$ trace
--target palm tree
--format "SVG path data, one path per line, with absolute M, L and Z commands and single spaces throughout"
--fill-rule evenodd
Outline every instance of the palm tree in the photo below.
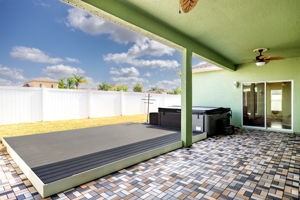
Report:
M 75 79 L 73 78 L 67 78 L 67 88 L 72 89 L 74 89 Z
M 58 88 L 67 88 L 67 86 L 65 82 L 65 78 L 61 78 L 60 80 L 59 78 Z
M 113 90 L 113 87 L 111 85 L 104 82 L 98 85 L 98 89 L 101 90 L 106 91 Z
M 84 76 L 80 76 L 80 75 L 73 74 L 74 83 L 77 89 L 78 89 L 79 85 L 82 83 L 84 83 L 89 84 L 89 83 L 85 78 Z

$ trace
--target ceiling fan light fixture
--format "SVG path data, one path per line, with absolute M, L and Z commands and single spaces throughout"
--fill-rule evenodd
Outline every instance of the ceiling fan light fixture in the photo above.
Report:
M 267 63 L 264 61 L 257 61 L 256 64 L 256 66 L 260 67 L 265 65 Z

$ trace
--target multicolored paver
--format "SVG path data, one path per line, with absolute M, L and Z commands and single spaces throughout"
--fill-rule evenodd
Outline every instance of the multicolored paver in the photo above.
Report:
M 180 149 L 138 164 L 118 172 L 51 197 L 51 199 L 209 199 L 252 199 L 256 200 L 265 199 L 300 199 L 299 175 L 300 171 L 300 135 L 296 135 L 270 132 L 243 130 L 238 130 L 236 134 L 228 136 L 218 136 L 195 143 L 191 149 Z M 34 188 L 8 154 L 0 152 L 0 199 L 37 199 L 41 198 Z

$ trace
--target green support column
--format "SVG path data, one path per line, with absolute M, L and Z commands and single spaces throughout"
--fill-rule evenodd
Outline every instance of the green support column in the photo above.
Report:
M 183 142 L 184 147 L 190 147 L 192 144 L 192 53 L 189 49 L 185 49 L 183 52 L 182 62 L 181 79 L 181 91 L 182 89 L 181 98 L 181 107 L 182 105 L 181 112 L 181 139 Z

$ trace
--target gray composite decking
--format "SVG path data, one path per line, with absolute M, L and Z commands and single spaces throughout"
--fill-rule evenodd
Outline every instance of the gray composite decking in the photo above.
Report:
M 168 135 L 142 141 L 102 151 L 70 159 L 54 163 L 33 168 L 32 169 L 39 178 L 46 184 L 52 182 L 92 169 L 101 166 L 132 156 L 166 145 L 172 143 L 176 142 L 180 140 L 179 134 L 168 134 Z
M 8 151 L 43 197 L 50 195 L 104 175 L 152 157 L 181 147 L 180 134 L 179 130 L 166 129 L 158 126 L 144 124 L 130 123 L 122 124 L 98 127 L 87 128 L 33 135 L 21 136 L 2 139 L 8 148 Z
M 13 148 L 26 163 L 30 168 L 35 168 L 58 162 L 76 158 L 98 152 L 112 149 L 118 147 L 148 140 L 171 134 L 179 134 L 178 130 L 166 129 L 162 128 L 162 127 L 136 123 L 127 123 L 125 124 L 121 124 L 105 126 L 86 128 L 40 134 L 5 138 L 5 139 L 12 149 Z

